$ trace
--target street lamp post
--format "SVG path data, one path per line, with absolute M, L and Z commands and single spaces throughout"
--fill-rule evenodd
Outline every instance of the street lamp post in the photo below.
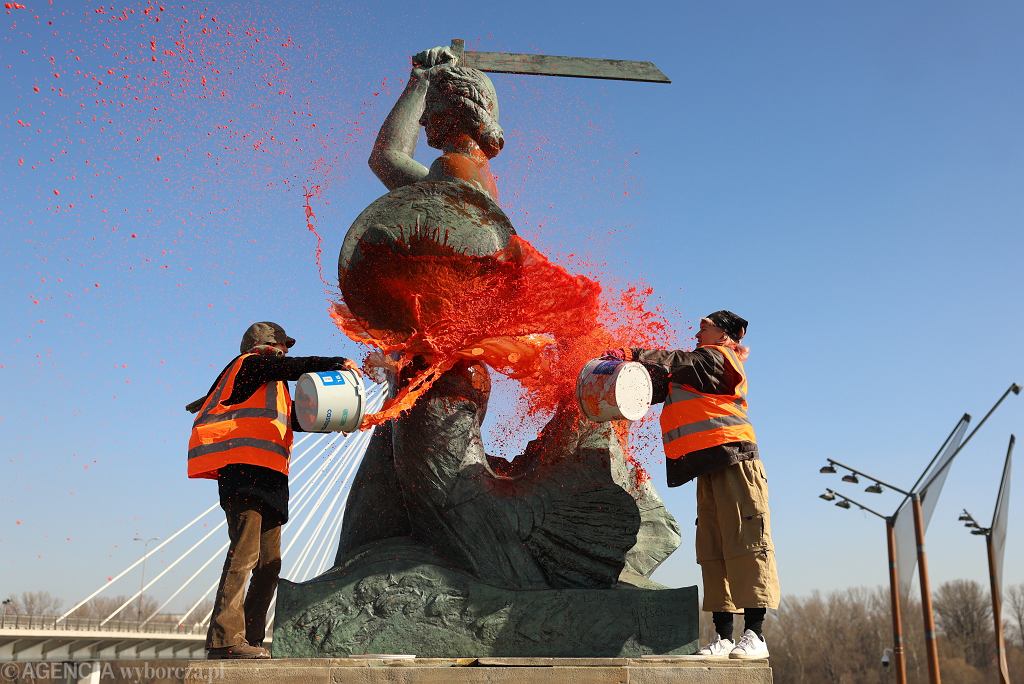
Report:
M 8 606 L 12 604 L 13 600 L 12 598 L 7 598 L 2 601 L 3 610 L 2 614 L 2 618 L 0 618 L 0 627 L 6 627 L 6 615 L 8 608 Z
M 855 481 L 858 475 L 872 480 L 876 483 L 868 486 L 864 491 L 881 494 L 883 486 L 905 496 L 901 504 L 909 498 L 912 506 L 923 617 L 929 677 L 931 684 L 940 684 L 941 680 L 936 632 L 927 567 L 927 560 L 924 542 L 924 521 L 922 512 L 920 495 L 915 492 L 909 492 L 833 459 L 828 458 L 829 465 L 820 470 L 825 473 L 835 472 L 836 465 L 852 474 L 842 477 L 845 482 Z M 837 493 L 835 494 L 861 508 L 887 520 L 887 546 L 891 545 L 892 549 L 890 553 L 891 578 L 896 576 L 894 516 L 889 517 L 879 514 Z M 898 584 L 892 586 L 894 611 L 894 655 L 897 660 L 897 677 L 900 678 L 900 667 L 903 661 L 901 644 L 899 654 L 896 653 L 896 623 L 895 608 L 899 601 Z M 905 669 L 901 680 L 905 682 Z
M 991 527 L 982 527 L 965 508 L 958 519 L 970 530 L 972 535 L 984 536 L 989 574 L 992 609 L 997 655 L 997 665 L 1001 684 L 1009 684 L 1009 678 L 1001 613 L 1001 574 L 998 568 L 997 551 L 993 531 L 996 527 L 1000 528 L 996 536 L 1005 535 L 1005 517 L 1001 518 L 1001 507 L 1008 503 L 1009 474 L 1013 448 L 1015 443 L 1015 437 L 1011 434 L 992 523 Z
M 142 615 L 145 580 L 145 562 L 148 555 L 148 546 L 150 542 L 159 541 L 159 537 L 154 537 L 146 539 L 137 536 L 133 538 L 133 541 L 144 541 L 144 553 L 142 561 L 140 583 L 139 602 L 137 614 L 137 621 L 140 625 L 142 620 Z
M 929 671 L 932 681 L 936 684 L 941 680 L 936 630 L 931 595 L 925 548 L 923 512 L 921 506 L 921 499 L 919 493 L 914 493 L 911 497 L 918 561 L 919 583 L 920 588 L 924 621 L 925 637 Z
M 898 567 L 896 562 L 895 521 L 894 516 L 886 516 L 842 494 L 827 488 L 825 493 L 819 496 L 824 500 L 833 501 L 838 498 L 837 506 L 846 503 L 845 509 L 852 505 L 883 520 L 886 525 L 886 534 L 889 570 L 890 592 L 893 638 L 893 657 L 897 683 L 906 684 L 907 679 L 902 630 L 902 618 L 899 586 Z
M 993 616 L 995 629 L 994 633 L 997 651 L 997 663 L 1000 679 L 1000 684 L 1010 684 L 1005 655 L 1005 644 L 1002 626 L 1001 611 L 1001 592 L 995 568 L 995 555 L 992 540 L 992 528 L 981 527 L 969 512 L 965 508 L 958 519 L 964 522 L 964 526 L 971 529 L 971 535 L 985 536 L 987 559 L 988 563 Z
M 940 478 L 955 458 L 1001 404 L 1010 394 L 1019 395 L 1022 387 L 1013 382 L 969 434 L 959 442 L 953 441 L 958 432 L 970 422 L 970 414 L 965 414 L 923 472 L 909 492 L 893 486 L 877 478 L 831 459 L 827 459 L 828 464 L 819 470 L 824 474 L 836 474 L 836 466 L 849 472 L 841 478 L 844 482 L 859 483 L 858 475 L 874 480 L 875 484 L 868 486 L 865 491 L 873 493 L 881 493 L 885 487 L 905 495 L 896 513 L 909 498 L 912 506 L 923 613 L 930 684 L 940 684 L 941 678 L 935 625 L 931 599 L 924 542 L 925 523 L 922 507 L 922 496 L 934 482 Z M 888 524 L 887 535 L 890 540 L 890 556 L 891 570 L 895 571 L 895 539 L 893 524 Z M 837 495 L 844 500 L 836 503 L 847 509 L 853 504 L 876 515 L 883 516 L 829 489 L 833 499 Z M 957 444 L 940 464 L 936 465 L 947 446 Z M 894 592 L 894 614 L 898 601 Z M 825 500 L 832 500 L 827 495 L 821 495 Z M 896 577 L 895 573 L 891 572 L 890 577 Z M 895 513 L 890 520 L 895 521 Z

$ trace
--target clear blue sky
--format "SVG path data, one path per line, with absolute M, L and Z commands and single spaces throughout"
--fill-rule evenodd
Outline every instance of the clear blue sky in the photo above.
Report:
M 185 479 L 186 403 L 204 392 L 252 320 L 279 320 L 298 341 L 295 354 L 360 354 L 332 325 L 303 214 L 302 185 L 317 182 L 324 190 L 314 201 L 329 281 L 345 229 L 382 188 L 364 164 L 372 139 L 407 76 L 409 54 L 460 36 L 476 49 L 653 60 L 674 80 L 670 86 L 495 75 L 507 145 L 494 164 L 506 209 L 521 232 L 552 255 L 582 254 L 618 284 L 644 280 L 686 328 L 709 311 L 729 307 L 749 319 L 751 409 L 771 484 L 774 530 L 784 593 L 886 583 L 883 525 L 867 515 L 839 510 L 815 498 L 830 481 L 816 472 L 827 455 L 909 486 L 963 411 L 981 416 L 1011 381 L 1024 381 L 1019 284 L 1024 208 L 1024 96 L 1020 87 L 1024 7 L 1013 2 L 731 3 L 404 3 L 235 3 L 207 12 L 202 4 L 170 3 L 146 16 L 143 2 L 123 22 L 100 6 L 23 0 L 28 9 L 5 12 L 0 36 L 3 226 L 0 374 L 8 391 L 0 415 L 3 446 L 0 464 L 0 594 L 45 588 L 69 601 L 85 594 L 139 555 L 132 536 L 165 536 L 214 499 L 214 484 Z M 1006 440 L 1024 426 L 1024 399 L 1011 397 L 955 464 L 927 538 L 934 583 L 961 577 L 985 580 L 983 544 L 959 527 L 955 516 L 964 505 L 984 521 L 990 516 Z M 670 585 L 699 583 L 692 549 L 693 485 L 667 490 L 659 454 L 647 455 L 653 478 L 684 529 L 684 544 L 657 576 Z M 1024 550 L 1012 504 L 1005 580 L 1024 582 Z M 888 512 L 896 500 L 873 497 Z

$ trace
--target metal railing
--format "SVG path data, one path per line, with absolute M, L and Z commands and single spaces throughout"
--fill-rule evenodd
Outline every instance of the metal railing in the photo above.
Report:
M 13 614 L 3 614 L 0 618 L 0 629 L 50 630 L 59 631 L 128 632 L 150 633 L 206 634 L 208 628 L 203 625 L 177 625 L 178 616 L 160 616 L 148 622 L 143 623 L 137 620 L 112 620 L 102 624 L 102 618 L 80 618 L 70 617 L 58 622 L 58 616 L 44 616 Z

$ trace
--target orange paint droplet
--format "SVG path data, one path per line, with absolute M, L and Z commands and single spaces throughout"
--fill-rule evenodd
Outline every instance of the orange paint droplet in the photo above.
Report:
M 40 92 L 40 88 L 36 85 L 33 86 L 33 90 L 35 93 L 39 93 Z
M 130 237 L 134 239 L 135 238 L 137 238 L 137 234 L 135 233 L 131 233 Z
M 99 286 L 101 285 L 97 282 L 98 283 L 94 283 L 94 287 L 97 288 L 101 287 Z
M 30 127 L 30 124 L 18 118 L 17 123 L 18 125 L 24 127 Z
M 22 525 L 22 520 L 19 519 L 15 521 L 16 523 L 16 525 Z
M 60 195 L 60 191 L 57 189 L 53 189 L 53 193 L 55 196 L 59 196 Z
M 159 161 L 163 160 L 162 159 L 161 155 L 156 155 L 155 159 L 159 162 Z

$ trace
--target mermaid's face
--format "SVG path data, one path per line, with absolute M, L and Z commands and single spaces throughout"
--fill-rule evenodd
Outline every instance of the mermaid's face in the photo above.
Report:
M 456 139 L 463 130 L 462 123 L 451 107 L 435 106 L 426 108 L 420 120 L 420 124 L 424 126 L 428 146 L 437 149 L 443 149 Z

